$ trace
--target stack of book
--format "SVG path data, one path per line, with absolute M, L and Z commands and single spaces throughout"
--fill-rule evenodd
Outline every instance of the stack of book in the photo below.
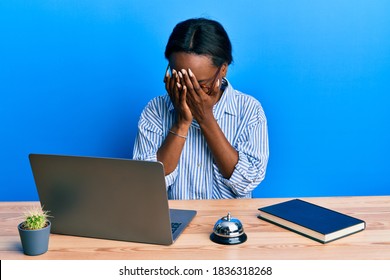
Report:
M 270 222 L 298 233 L 313 239 L 322 243 L 326 243 L 366 229 L 365 228 L 365 221 L 334 211 L 305 201 L 298 199 L 294 199 L 288 201 L 261 208 L 258 209 L 260 212 L 259 218 Z

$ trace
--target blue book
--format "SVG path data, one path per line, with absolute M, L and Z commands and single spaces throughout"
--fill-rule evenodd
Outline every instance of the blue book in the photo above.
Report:
M 265 207 L 259 208 L 260 213 L 259 218 L 288 229 L 313 239 L 322 243 L 326 243 L 343 237 L 363 230 L 365 229 L 365 221 L 322 207 L 299 199 L 294 199 L 288 201 Z

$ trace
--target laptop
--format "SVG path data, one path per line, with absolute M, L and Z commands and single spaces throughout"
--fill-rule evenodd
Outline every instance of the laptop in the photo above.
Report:
M 44 209 L 50 211 L 52 227 L 51 233 L 97 238 L 165 245 L 173 244 L 196 214 L 194 210 L 169 209 L 163 165 L 159 162 L 143 161 L 124 159 L 55 155 L 36 154 L 30 154 L 29 158 L 40 202 Z

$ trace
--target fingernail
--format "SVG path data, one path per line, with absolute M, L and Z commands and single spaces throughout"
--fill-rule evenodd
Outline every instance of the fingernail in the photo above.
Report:
M 193 77 L 193 73 L 192 73 L 191 69 L 188 69 L 189 76 L 192 77 Z
M 176 83 L 178 88 L 180 89 L 181 88 L 181 84 L 177 82 L 178 83 Z
M 181 72 L 179 70 L 178 75 L 181 77 L 179 78 L 183 78 L 183 76 Z
M 183 75 L 186 75 L 187 73 L 188 72 L 184 69 L 181 70 L 181 71 Z
M 220 85 L 220 80 L 218 79 L 216 84 L 218 88 Z

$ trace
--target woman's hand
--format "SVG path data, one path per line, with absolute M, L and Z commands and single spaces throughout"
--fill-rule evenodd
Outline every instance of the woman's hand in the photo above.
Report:
M 186 101 L 187 105 L 193 116 L 199 124 L 208 120 L 210 120 L 210 118 L 214 118 L 213 113 L 213 107 L 218 101 L 220 97 L 220 83 L 219 78 L 212 89 L 208 95 L 199 84 L 195 76 L 190 69 L 187 70 L 183 69 L 177 74 L 179 75 L 180 83 L 185 90 Z
M 169 73 L 169 70 L 167 70 L 164 78 L 165 88 L 169 95 L 172 102 L 177 113 L 177 125 L 179 126 L 184 125 L 189 127 L 192 121 L 193 117 L 190 109 L 186 102 L 187 96 L 187 87 L 181 84 L 180 78 L 176 70 L 172 69 L 172 77 Z

